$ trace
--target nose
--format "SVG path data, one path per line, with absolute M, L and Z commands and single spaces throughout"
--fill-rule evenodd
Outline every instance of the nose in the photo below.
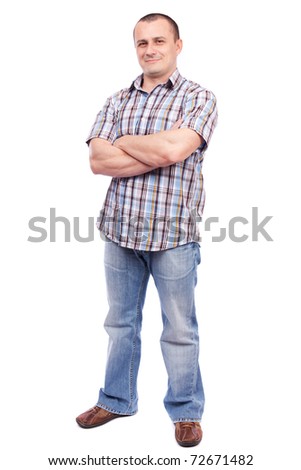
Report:
M 145 53 L 148 56 L 154 56 L 156 53 L 156 49 L 155 51 L 154 45 L 149 43 L 146 48 Z

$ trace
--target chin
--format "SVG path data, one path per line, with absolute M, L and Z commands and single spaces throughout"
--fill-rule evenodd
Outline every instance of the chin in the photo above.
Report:
M 146 73 L 151 76 L 163 75 L 162 74 L 164 73 L 163 70 L 155 67 L 148 67 L 143 71 Z
M 146 73 L 150 76 L 155 76 L 162 75 L 162 72 L 159 70 L 148 70 Z

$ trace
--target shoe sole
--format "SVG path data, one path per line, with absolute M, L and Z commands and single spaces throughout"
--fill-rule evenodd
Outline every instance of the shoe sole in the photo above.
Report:
M 101 426 L 117 418 L 120 418 L 130 416 L 128 415 L 115 415 L 117 416 L 110 417 L 106 419 L 105 419 L 100 423 L 96 423 L 91 425 L 87 425 L 83 423 L 76 419 L 77 424 L 81 427 L 85 429 L 93 428 Z
M 177 442 L 180 446 L 185 447 L 192 447 L 198 445 L 201 441 L 202 440 L 194 441 L 186 442 L 178 441 L 177 439 Z

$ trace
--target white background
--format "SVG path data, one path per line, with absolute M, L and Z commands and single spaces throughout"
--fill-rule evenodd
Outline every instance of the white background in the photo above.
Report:
M 1 272 L 1 415 L 3 436 L 1 440 L 1 466 L 6 469 L 48 469 L 48 457 L 129 456 L 178 457 L 189 460 L 189 454 L 253 454 L 255 470 L 299 469 L 300 381 L 298 317 L 300 313 L 299 287 L 300 281 L 299 165 L 300 87 L 300 27 L 296 1 L 243 1 L 235 0 L 124 2 L 87 0 L 11 1 L 1 5 Z M 218 226 L 205 233 L 197 294 L 201 342 L 201 365 L 207 400 L 203 421 L 204 435 L 202 444 L 196 449 L 181 449 L 174 439 L 174 430 L 162 404 L 167 380 L 159 346 L 161 327 L 160 310 L 154 286 L 150 284 L 144 313 L 143 353 L 139 379 L 139 413 L 134 417 L 117 420 L 95 430 L 83 430 L 76 425 L 74 417 L 95 404 L 103 378 L 107 339 L 102 327 L 107 308 L 102 264 L 103 246 L 95 230 L 95 240 L 89 243 L 65 242 L 63 224 L 57 223 L 56 242 L 49 242 L 49 215 L 51 206 L 73 224 L 74 217 L 80 217 L 80 235 L 88 234 L 88 217 L 97 217 L 110 179 L 90 173 L 85 139 L 97 113 L 110 94 L 128 85 L 140 73 L 132 40 L 132 28 L 140 17 L 154 10 L 169 14 L 178 22 L 184 46 L 179 62 L 180 73 L 215 92 L 219 107 L 219 123 L 206 156 L 204 167 L 207 195 L 205 217 L 220 217 L 220 227 L 226 227 L 232 217 L 241 216 L 250 220 L 247 226 L 237 226 L 237 235 L 249 234 L 248 240 L 237 244 L 228 239 L 220 243 L 212 243 L 212 236 L 219 234 Z M 260 235 L 257 243 L 251 240 L 251 208 L 259 207 L 259 220 L 270 214 L 273 218 L 266 228 L 275 241 L 269 243 Z M 35 216 L 46 217 L 47 239 L 42 243 L 29 243 L 28 236 L 39 236 L 28 228 L 28 221 Z

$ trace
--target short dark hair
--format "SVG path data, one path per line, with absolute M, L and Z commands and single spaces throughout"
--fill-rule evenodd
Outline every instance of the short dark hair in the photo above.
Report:
M 175 41 L 179 39 L 180 37 L 179 28 L 177 24 L 172 18 L 167 15 L 159 13 L 153 13 L 143 16 L 137 23 L 141 22 L 151 22 L 156 20 L 162 18 L 168 21 L 173 30 L 174 34 Z M 135 28 L 134 31 L 135 33 Z

